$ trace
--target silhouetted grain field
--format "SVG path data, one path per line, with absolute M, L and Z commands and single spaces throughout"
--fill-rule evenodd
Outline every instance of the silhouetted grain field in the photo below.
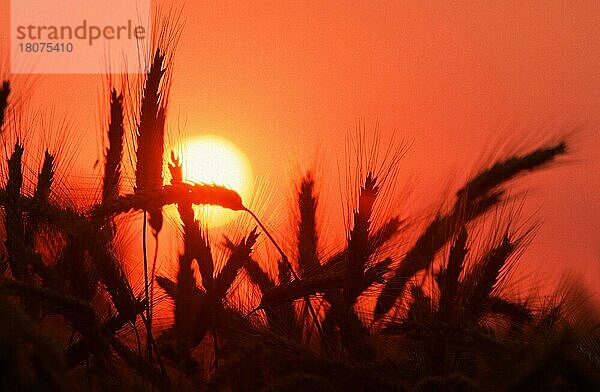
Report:
M 26 167 L 24 157 L 32 140 L 18 140 L 16 113 L 10 79 L 0 88 L 0 123 L 7 154 L 2 173 L 1 202 L 4 243 L 1 256 L 0 301 L 0 383 L 2 390 L 125 390 L 343 391 L 592 390 L 598 387 L 600 338 L 593 316 L 574 304 L 578 299 L 558 289 L 553 297 L 516 299 L 507 276 L 525 250 L 536 229 L 520 223 L 511 209 L 509 190 L 514 181 L 552 165 L 570 150 L 566 140 L 507 157 L 479 171 L 422 226 L 412 225 L 397 215 L 374 220 L 375 207 L 385 205 L 383 190 L 391 167 L 367 170 L 360 177 L 345 243 L 339 244 L 337 252 L 324 256 L 320 249 L 318 177 L 309 172 L 297 181 L 294 239 L 295 249 L 278 249 L 277 275 L 263 269 L 269 262 L 253 252 L 258 237 L 271 237 L 259 223 L 239 241 L 224 239 L 224 246 L 214 246 L 194 214 L 193 204 L 209 204 L 247 212 L 238 193 L 220 186 L 186 183 L 177 154 L 165 151 L 165 123 L 169 93 L 169 47 L 153 50 L 150 66 L 138 93 L 130 93 L 135 84 L 111 87 L 107 94 L 110 106 L 102 185 L 93 207 L 73 205 L 56 196 L 57 153 L 47 149 L 39 167 Z M 136 212 L 144 212 L 143 249 L 150 233 L 157 237 L 163 226 L 163 207 L 176 204 L 183 244 L 175 276 L 155 276 L 152 255 L 143 254 L 144 286 L 137 291 L 121 255 L 126 252 L 115 239 L 123 221 Z M 136 139 L 135 188 L 130 194 L 121 188 L 125 137 Z M 169 326 L 152 324 L 157 303 L 165 305 L 174 316 Z M 231 298 L 237 290 L 251 310 Z M 163 178 L 164 158 L 168 155 L 168 176 Z M 480 236 L 484 225 L 493 227 Z M 220 268 L 219 257 L 227 259 Z

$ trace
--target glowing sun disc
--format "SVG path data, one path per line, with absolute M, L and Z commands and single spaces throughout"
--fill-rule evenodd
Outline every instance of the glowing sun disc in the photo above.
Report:
M 187 139 L 182 143 L 183 167 L 183 175 L 185 180 L 197 183 L 212 184 L 224 186 L 239 193 L 243 201 L 247 199 L 251 190 L 252 169 L 249 161 L 244 152 L 229 141 L 221 137 L 213 135 L 206 135 Z M 194 206 L 196 217 L 204 225 L 211 227 L 217 227 L 222 226 L 234 219 L 241 212 L 232 211 L 216 206 Z

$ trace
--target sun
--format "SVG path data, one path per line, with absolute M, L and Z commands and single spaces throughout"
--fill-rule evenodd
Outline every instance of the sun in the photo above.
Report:
M 204 135 L 184 140 L 182 144 L 182 155 L 183 175 L 185 180 L 197 183 L 213 184 L 227 187 L 239 193 L 243 200 L 247 200 L 251 193 L 252 171 L 251 165 L 245 153 L 227 139 L 214 135 Z M 222 226 L 234 219 L 240 213 L 215 206 L 194 206 L 196 217 L 204 225 L 211 227 L 217 227 Z

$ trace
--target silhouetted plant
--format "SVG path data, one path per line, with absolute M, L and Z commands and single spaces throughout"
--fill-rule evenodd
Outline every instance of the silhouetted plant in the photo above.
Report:
M 0 363 L 8 374 L 0 380 L 2 389 L 124 389 L 141 388 L 157 390 L 355 390 L 359 391 L 533 389 L 572 388 L 589 390 L 599 385 L 600 337 L 596 328 L 584 328 L 585 316 L 571 314 L 565 300 L 535 307 L 540 298 L 523 301 L 506 296 L 507 272 L 513 267 L 532 236 L 532 230 L 513 230 L 493 220 L 496 237 L 472 235 L 500 207 L 506 209 L 508 185 L 517 177 L 548 165 L 567 152 L 566 141 L 501 160 L 471 177 L 457 193 L 448 210 L 441 208 L 405 250 L 398 244 L 408 235 L 406 222 L 396 216 L 385 216 L 385 186 L 389 176 L 376 170 L 362 171 L 344 242 L 335 252 L 321 252 L 319 180 L 311 171 L 301 178 L 297 188 L 292 260 L 277 246 L 280 256 L 273 268 L 254 251 L 260 231 L 255 227 L 235 242 L 225 237 L 218 248 L 195 216 L 193 205 L 209 204 L 252 214 L 235 191 L 219 186 L 186 182 L 180 160 L 171 152 L 169 168 L 171 184 L 163 183 L 164 138 L 169 81 L 166 71 L 169 56 L 163 48 L 155 50 L 137 102 L 111 87 L 109 94 L 110 109 L 100 198 L 92 206 L 75 206 L 56 196 L 58 155 L 46 149 L 34 184 L 28 184 L 25 142 L 11 140 L 0 195 L 5 239 L 0 261 Z M 145 281 L 142 294 L 134 291 L 118 241 L 119 217 L 127 219 L 133 211 L 147 211 L 154 236 L 163 226 L 163 207 L 175 204 L 180 218 L 183 246 L 174 276 L 157 276 L 155 282 L 165 294 L 175 318 L 158 328 L 152 324 L 152 280 Z M 122 190 L 124 141 L 128 131 L 126 107 L 134 107 L 136 151 L 134 192 Z M 11 84 L 5 81 L 0 89 L 0 128 L 4 122 Z

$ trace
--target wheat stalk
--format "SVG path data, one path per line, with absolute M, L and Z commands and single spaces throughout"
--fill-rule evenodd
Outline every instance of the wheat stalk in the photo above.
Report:
M 466 255 L 468 251 L 466 245 L 468 237 L 466 226 L 463 225 L 450 250 L 446 268 L 440 271 L 437 278 L 437 281 L 440 292 L 439 299 L 439 313 L 442 319 L 445 319 L 452 314 L 454 307 L 459 286 L 459 277 L 462 271 Z
M 102 194 L 102 204 L 107 203 L 108 201 L 117 199 L 119 195 L 119 188 L 121 172 L 121 162 L 123 151 L 124 125 L 123 102 L 123 94 L 118 94 L 114 88 L 110 96 L 110 119 L 108 129 L 108 138 L 109 146 L 106 150 L 105 157 L 105 163 Z
M 196 301 L 195 290 L 197 290 L 196 283 L 192 270 L 192 263 L 195 258 L 201 267 L 202 281 L 204 286 L 208 287 L 208 281 L 212 282 L 213 264 L 209 246 L 204 241 L 201 235 L 198 223 L 194 218 L 192 204 L 186 201 L 177 202 L 177 207 L 183 224 L 184 240 L 184 250 L 179 259 L 179 267 L 177 275 L 177 282 L 171 294 L 175 302 L 175 323 L 174 327 L 176 344 L 176 353 L 182 367 L 189 359 L 189 353 L 192 348 L 191 336 L 193 328 L 199 315 L 189 311 L 194 305 Z M 172 186 L 177 187 L 183 186 L 183 178 L 182 165 L 173 152 L 171 152 L 171 161 L 169 165 Z M 203 246 L 208 247 L 209 260 L 202 262 L 198 261 L 198 249 Z M 166 281 L 158 283 L 166 290 Z M 204 267 L 206 263 L 210 264 L 209 272 Z
M 24 147 L 18 140 L 8 161 L 8 177 L 5 191 L 1 193 L 2 204 L 5 208 L 5 214 L 4 218 L 6 233 L 5 247 L 6 245 L 8 263 L 15 279 L 28 282 L 33 278 L 32 273 L 37 274 L 49 284 L 55 283 L 55 277 L 43 262 L 40 256 L 34 249 L 34 238 L 32 230 L 39 223 L 37 219 L 39 215 L 36 210 L 30 213 L 32 225 L 25 225 L 22 190 L 23 182 L 23 162 Z M 42 200 L 37 200 L 47 196 L 52 179 L 52 158 L 48 153 L 44 162 L 44 169 L 41 174 L 41 191 L 37 193 L 38 197 L 34 199 L 34 204 L 43 208 L 47 203 Z
M 385 284 L 377 299 L 375 310 L 375 319 L 380 318 L 392 308 L 397 299 L 401 297 L 408 282 L 415 274 L 431 265 L 437 253 L 454 234 L 460 224 L 470 221 L 485 213 L 492 207 L 500 202 L 502 193 L 496 193 L 460 209 L 456 208 L 446 215 L 437 217 L 430 223 L 419 237 L 413 246 L 404 257 L 392 276 Z
M 373 233 L 369 236 L 368 245 L 370 254 L 374 254 L 379 250 L 396 235 L 397 235 L 402 225 L 402 221 L 399 218 L 395 217 L 387 221 Z M 346 270 L 348 254 L 347 246 L 346 249 L 336 254 L 327 260 L 327 262 L 320 266 L 318 270 L 312 273 L 310 276 L 314 276 L 320 274 L 334 273 L 341 274 L 346 274 Z
M 44 158 L 42 168 L 38 175 L 38 179 L 36 188 L 34 194 L 34 198 L 43 203 L 47 202 L 50 194 L 50 190 L 54 179 L 55 170 L 54 165 L 54 156 L 49 153 L 47 149 L 46 149 L 44 154 Z
M 314 181 L 310 172 L 302 179 L 298 193 L 298 205 L 300 213 L 300 219 L 298 225 L 298 255 L 299 275 L 303 277 L 320 266 L 318 258 L 317 241 L 318 236 L 316 226 L 316 212 L 318 200 L 314 192 Z
M 8 180 L 5 188 L 6 190 L 5 209 L 6 213 L 5 217 L 6 239 L 5 244 L 8 255 L 8 261 L 13 275 L 17 280 L 21 280 L 25 279 L 27 270 L 26 259 L 26 250 L 23 243 L 23 239 L 25 236 L 25 229 L 20 201 L 23 182 L 22 161 L 24 149 L 23 145 L 16 141 L 14 149 L 8 161 Z
M 485 213 L 502 198 L 503 192 L 499 187 L 523 172 L 534 170 L 550 162 L 559 155 L 566 153 L 566 144 L 562 142 L 555 146 L 538 149 L 528 154 L 521 156 L 515 156 L 495 164 L 490 168 L 482 171 L 458 191 L 455 205 L 451 213 L 437 218 L 428 226 L 412 248 L 404 258 L 392 277 L 385 285 L 377 300 L 374 317 L 379 318 L 389 311 L 397 300 L 403 293 L 405 285 L 414 274 L 430 265 L 435 255 L 448 240 L 454 236 L 459 227 L 459 222 L 465 223 Z
M 353 304 L 360 294 L 360 288 L 364 275 L 366 264 L 370 256 L 369 233 L 373 208 L 379 189 L 376 178 L 372 173 L 368 173 L 363 186 L 361 186 L 358 203 L 358 208 L 354 215 L 354 225 L 350 233 L 348 243 L 348 250 L 346 274 L 346 281 L 344 289 L 344 295 L 346 303 Z
M 561 142 L 553 146 L 540 148 L 528 154 L 520 156 L 516 155 L 502 161 L 497 162 L 489 168 L 482 171 L 468 182 L 466 185 L 457 192 L 457 203 L 484 197 L 501 185 L 526 172 L 535 170 L 551 162 L 558 156 L 566 153 L 566 142 Z
M 256 228 L 250 232 L 246 238 L 241 240 L 239 244 L 235 245 L 231 254 L 221 271 L 215 279 L 214 286 L 212 293 L 216 298 L 222 299 L 227 292 L 241 268 L 249 261 L 251 252 L 258 236 Z
M 9 81 L 3 81 L 2 86 L 0 86 L 0 132 L 2 131 L 4 123 L 5 116 L 8 106 L 8 100 L 10 93 L 10 85 Z
M 483 258 L 477 267 L 469 276 L 465 277 L 463 290 L 465 291 L 465 298 L 463 298 L 463 303 L 468 306 L 471 316 L 477 319 L 484 312 L 491 294 L 495 286 L 498 281 L 502 270 L 517 247 L 518 240 L 511 241 L 507 233 L 499 245 L 490 250 Z
M 34 193 L 33 200 L 41 206 L 48 204 L 52 184 L 54 180 L 55 171 L 54 160 L 54 156 L 49 153 L 46 148 L 44 155 L 44 158 L 41 171 L 38 174 L 38 179 Z M 41 221 L 41 217 L 34 212 L 31 212 L 29 219 L 29 228 L 26 228 L 27 233 L 25 234 L 33 240 L 33 230 L 37 229 Z
M 142 98 L 137 136 L 136 162 L 136 184 L 135 191 L 140 193 L 151 192 L 161 188 L 163 183 L 164 129 L 165 125 L 166 105 L 165 99 L 166 95 L 165 86 L 161 83 L 166 70 L 162 67 L 166 55 L 157 49 L 146 77 Z M 149 223 L 155 234 L 162 229 L 162 210 L 157 207 L 148 210 L 150 216 Z
M 178 185 L 167 185 L 152 192 L 139 192 L 132 194 L 122 195 L 117 199 L 109 202 L 104 205 L 96 206 L 91 210 L 90 215 L 98 218 L 113 215 L 117 215 L 136 210 L 145 210 L 161 208 L 168 205 L 177 204 L 215 205 L 234 210 L 244 210 L 241 197 L 234 191 L 224 187 L 214 185 L 194 184 L 189 184 L 185 183 Z
M 161 89 L 161 82 L 165 73 L 163 66 L 165 55 L 157 48 L 149 69 L 146 75 L 140 110 L 139 122 L 137 131 L 136 168 L 136 180 L 135 193 L 141 193 L 152 192 L 163 187 L 163 177 L 164 133 L 166 105 L 164 101 L 165 93 Z M 150 342 L 152 316 L 151 311 L 148 272 L 148 264 L 146 240 L 146 223 L 148 222 L 156 239 L 163 225 L 162 206 L 144 208 L 143 246 L 144 280 L 145 295 L 148 299 L 146 317 L 148 324 L 148 342 Z M 155 258 L 158 251 L 157 244 Z

